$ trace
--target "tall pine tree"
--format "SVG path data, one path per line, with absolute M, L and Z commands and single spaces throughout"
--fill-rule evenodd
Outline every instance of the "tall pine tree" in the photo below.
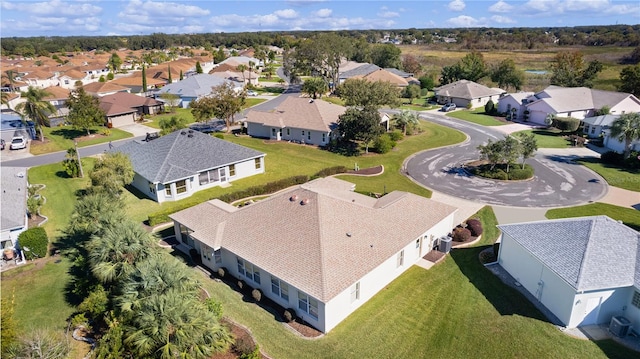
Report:
M 171 72 L 170 65 L 168 65 L 168 83 L 172 83 L 172 77 Z
M 143 63 L 142 70 L 142 90 L 145 94 L 148 90 L 147 85 L 146 71 L 146 68 L 144 64 Z

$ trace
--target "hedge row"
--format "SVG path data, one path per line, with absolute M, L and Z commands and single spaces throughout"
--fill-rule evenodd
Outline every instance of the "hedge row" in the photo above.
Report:
M 244 198 L 255 196 L 259 196 L 273 193 L 292 186 L 302 184 L 314 179 L 347 172 L 347 168 L 343 166 L 337 166 L 335 167 L 325 168 L 312 176 L 302 175 L 290 177 L 258 186 L 250 187 L 246 189 L 221 195 L 222 196 L 209 198 L 207 200 L 217 198 L 222 201 L 227 203 L 231 203 Z M 176 207 L 154 213 L 149 215 L 148 220 L 149 225 L 153 226 L 171 221 L 168 215 L 193 206 L 198 203 L 187 202 Z
M 18 242 L 20 246 L 24 251 L 24 255 L 27 260 L 31 260 L 37 258 L 44 258 L 47 253 L 48 241 L 48 237 L 46 231 L 41 227 L 35 227 L 27 230 L 21 233 L 18 237 Z

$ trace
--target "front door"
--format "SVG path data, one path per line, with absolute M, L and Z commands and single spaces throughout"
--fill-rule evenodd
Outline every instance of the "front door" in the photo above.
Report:
M 583 326 L 586 325 L 592 325 L 597 324 L 602 297 L 596 297 L 594 298 L 589 298 L 587 301 L 584 314 L 584 320 L 579 324 Z
M 226 174 L 226 169 L 224 168 L 220 168 L 219 172 L 220 176 L 220 180 L 221 182 L 225 182 L 227 181 Z

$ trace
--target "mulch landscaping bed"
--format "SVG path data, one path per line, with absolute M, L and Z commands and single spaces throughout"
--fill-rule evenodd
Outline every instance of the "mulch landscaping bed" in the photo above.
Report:
M 435 263 L 439 260 L 446 255 L 446 254 L 437 250 L 432 250 L 426 254 L 423 258 L 424 259 L 431 262 Z
M 28 228 L 34 228 L 36 227 L 46 219 L 37 215 L 33 215 L 29 218 L 28 219 Z
M 368 175 L 374 175 L 381 174 L 383 171 L 383 167 L 384 166 L 380 165 L 379 166 L 362 169 L 355 171 L 351 170 L 346 172 L 347 174 Z

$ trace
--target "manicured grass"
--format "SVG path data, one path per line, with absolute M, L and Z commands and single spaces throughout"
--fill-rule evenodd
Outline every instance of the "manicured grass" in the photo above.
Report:
M 539 148 L 567 148 L 571 147 L 571 143 L 568 139 L 563 136 L 567 135 L 561 131 L 554 128 L 547 129 L 538 129 L 519 131 L 513 134 L 515 135 L 521 133 L 534 134 Z
M 485 126 L 499 126 L 507 124 L 507 123 L 498 120 L 491 116 L 484 114 L 484 108 L 479 108 L 474 110 L 461 110 L 448 113 L 447 112 L 447 116 L 463 120 Z
M 86 132 L 74 129 L 72 126 L 60 126 L 58 127 L 43 127 L 43 132 L 47 142 L 42 143 L 38 140 L 31 141 L 30 152 L 35 155 L 60 151 L 65 151 L 70 148 L 74 147 L 74 139 L 80 137 L 86 136 Z M 114 128 L 108 129 L 103 126 L 95 126 L 90 129 L 92 134 L 96 134 L 95 138 L 78 141 L 78 147 L 84 147 L 131 137 L 134 136 L 127 132 Z M 108 136 L 102 135 L 106 132 L 110 132 Z
M 399 107 L 399 109 L 403 109 L 417 111 L 425 111 L 430 110 L 436 108 L 436 106 L 429 105 L 411 104 L 406 103 Z
M 321 98 L 321 99 L 327 102 L 342 106 L 345 106 L 345 102 L 341 98 L 334 96 L 325 96 Z
M 202 282 L 211 295 L 222 302 L 224 314 L 250 329 L 261 348 L 273 358 L 428 358 L 511 357 L 534 358 L 588 357 L 593 358 L 620 357 L 633 357 L 634 353 L 610 340 L 594 342 L 570 338 L 546 321 L 540 312 L 517 291 L 505 285 L 478 262 L 479 252 L 497 238 L 496 220 L 490 207 L 485 207 L 476 216 L 483 220 L 485 231 L 480 246 L 464 249 L 454 249 L 449 257 L 429 270 L 414 266 L 377 294 L 324 337 L 316 340 L 307 340 L 294 335 L 270 313 L 249 301 L 243 300 L 240 294 L 223 283 L 214 281 L 202 274 Z
M 266 99 L 256 98 L 247 98 L 245 104 L 244 108 L 249 108 L 266 101 Z
M 640 193 L 640 170 L 634 170 L 621 168 L 613 165 L 601 163 L 599 159 L 591 158 L 585 158 L 578 161 L 581 164 L 596 172 L 606 180 L 609 185 Z
M 149 115 L 145 116 L 145 120 L 144 125 L 158 129 L 160 129 L 159 122 L 163 119 L 169 119 L 174 116 L 185 119 L 187 124 L 195 123 L 196 121 L 192 114 L 190 109 L 178 108 L 174 108 L 174 112 L 161 114 L 150 116 Z
M 590 216 L 599 215 L 607 215 L 613 219 L 622 221 L 626 225 L 640 231 L 640 211 L 631 208 L 627 208 L 604 203 L 597 202 L 597 203 L 573 207 L 552 209 L 546 212 L 545 216 L 550 219 Z

